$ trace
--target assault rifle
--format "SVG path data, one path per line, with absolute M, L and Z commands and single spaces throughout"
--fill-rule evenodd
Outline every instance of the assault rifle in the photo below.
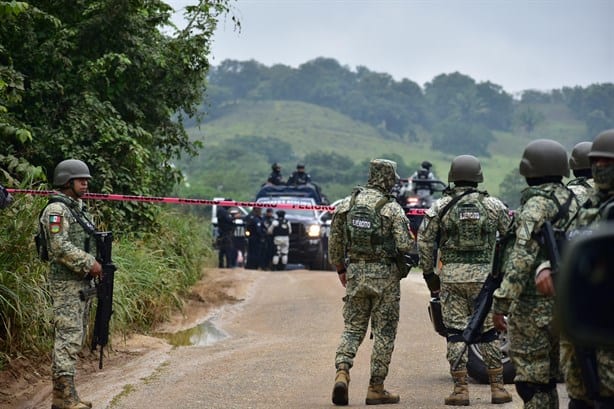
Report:
M 113 312 L 112 307 L 113 295 L 114 275 L 116 268 L 112 261 L 111 254 L 113 237 L 112 232 L 95 232 L 94 236 L 96 240 L 97 250 L 97 254 L 96 259 L 101 263 L 102 269 L 102 274 L 101 278 L 96 280 L 96 287 L 79 293 L 82 300 L 88 299 L 96 295 L 98 299 L 91 348 L 94 352 L 100 345 L 99 370 L 103 368 L 103 348 L 108 344 L 109 334 L 109 324 L 111 316 Z
M 478 295 L 474 302 L 474 311 L 469 321 L 467 326 L 463 331 L 461 335 L 462 340 L 465 344 L 464 349 L 452 366 L 456 370 L 461 359 L 469 345 L 483 341 L 483 335 L 481 331 L 485 320 L 492 307 L 494 291 L 501 285 L 503 277 L 502 266 L 503 268 L 503 260 L 505 249 L 514 237 L 514 235 L 508 233 L 504 235 L 497 237 L 494 252 L 491 270 Z
M 559 245 L 557 241 L 555 232 L 553 227 L 550 221 L 545 221 L 540 229 L 541 243 L 545 248 L 548 260 L 549 260 L 552 273 L 552 278 L 559 271 L 560 263 L 560 250 Z

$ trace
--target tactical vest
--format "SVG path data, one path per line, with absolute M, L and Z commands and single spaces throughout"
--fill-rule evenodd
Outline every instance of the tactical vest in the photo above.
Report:
M 283 219 L 279 221 L 279 223 L 273 229 L 273 235 L 276 236 L 289 236 L 289 223 L 287 219 Z
M 68 232 L 69 241 L 78 248 L 90 254 L 95 255 L 95 244 L 93 243 L 92 236 L 95 231 L 95 227 L 87 213 L 76 207 L 76 202 L 70 200 L 60 195 L 53 195 L 50 199 L 46 208 L 49 204 L 57 202 L 61 203 L 69 210 L 70 216 L 70 224 Z M 56 280 L 83 280 L 82 275 L 78 274 L 61 264 L 57 263 L 51 263 L 51 277 Z M 46 230 L 43 234 L 45 239 L 44 247 L 48 248 L 49 244 Z
M 392 257 L 394 254 L 394 245 L 391 239 L 385 236 L 382 230 L 382 223 L 381 208 L 390 201 L 392 200 L 389 196 L 383 195 L 375 204 L 369 203 L 356 204 L 356 198 L 364 189 L 360 187 L 355 189 L 352 193 L 346 220 L 347 236 L 349 241 L 348 252 L 350 260 L 379 261 L 386 257 Z
M 496 223 L 490 222 L 488 212 L 483 202 L 488 193 L 475 191 L 459 200 L 445 215 L 441 215 L 441 221 L 444 232 L 444 239 L 441 244 L 443 263 L 490 263 L 495 237 Z

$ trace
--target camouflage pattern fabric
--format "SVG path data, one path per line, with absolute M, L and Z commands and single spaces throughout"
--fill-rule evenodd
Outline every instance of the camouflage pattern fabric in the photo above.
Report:
M 510 357 L 516 369 L 515 383 L 524 382 L 543 386 L 548 384 L 557 377 L 559 361 L 559 335 L 553 322 L 554 299 L 542 295 L 537 291 L 535 283 L 535 271 L 538 265 L 547 259 L 545 251 L 535 237 L 545 220 L 553 220 L 560 208 L 552 198 L 553 194 L 562 206 L 572 193 L 560 183 L 548 183 L 538 186 L 526 188 L 522 194 L 521 205 L 517 212 L 514 224 L 516 239 L 503 268 L 504 277 L 500 287 L 494 293 L 493 312 L 508 315 L 508 334 L 510 341 Z M 525 408 L 558 408 L 558 399 L 554 399 L 555 389 L 548 392 L 537 392 L 531 401 L 525 403 Z M 569 212 L 556 222 L 554 226 L 561 229 L 578 210 L 578 203 L 573 199 L 570 203 Z
M 574 347 L 568 340 L 563 337 L 561 341 L 561 366 L 565 379 L 567 391 L 571 398 L 583 400 L 588 400 L 588 394 L 583 382 L 577 361 Z M 597 367 L 600 383 L 599 388 L 600 396 L 605 397 L 614 398 L 614 348 L 608 348 L 602 347 L 596 349 Z M 590 196 L 591 207 L 580 209 L 573 228 L 578 229 L 588 228 L 599 224 L 602 220 L 602 216 L 598 210 L 603 203 L 614 198 L 614 192 L 609 192 L 595 191 Z
M 496 236 L 495 231 L 504 234 L 509 226 L 510 218 L 508 209 L 499 199 L 490 196 L 484 197 L 483 204 L 488 213 L 488 222 L 491 226 L 492 234 L 490 238 L 491 243 L 486 263 L 452 263 L 444 264 L 442 269 L 439 273 L 441 281 L 449 283 L 456 282 L 484 282 L 490 270 L 490 259 Z M 433 254 L 435 249 L 438 232 L 442 237 L 442 243 L 446 238 L 446 220 L 440 220 L 439 213 L 454 197 L 469 189 L 465 187 L 454 187 L 452 195 L 447 195 L 437 200 L 426 212 L 418 233 L 418 246 L 420 258 L 420 265 L 425 275 L 434 272 L 434 259 Z M 461 203 L 470 197 L 464 197 L 458 202 Z M 466 196 L 479 196 L 478 192 Z M 449 211 L 443 218 L 447 218 Z
M 446 328 L 458 330 L 462 332 L 466 327 L 474 309 L 474 302 L 478 295 L 482 287 L 483 283 L 476 282 L 448 284 L 444 282 L 441 287 L 440 299 L 442 308 L 443 321 Z M 479 348 L 483 355 L 483 359 L 488 369 L 500 368 L 502 365 L 502 356 L 498 339 L 491 342 L 478 344 Z M 451 368 L 465 348 L 463 342 L 453 342 L 447 341 L 447 354 L 446 356 Z M 494 328 L 492 320 L 492 311 L 486 318 L 482 329 L 482 333 L 490 330 Z M 466 367 L 467 361 L 467 350 L 460 359 L 458 367 L 453 369 L 458 370 Z
M 503 235 L 511 223 L 508 209 L 499 199 L 488 196 L 480 197 L 484 194 L 476 192 L 464 195 L 453 207 L 480 199 L 487 213 L 488 234 L 486 250 L 479 252 L 469 252 L 484 262 L 463 263 L 444 263 L 438 274 L 442 283 L 440 297 L 445 328 L 461 331 L 465 329 L 474 310 L 474 302 L 491 269 L 490 260 L 497 232 Z M 452 208 L 440 219 L 441 211 L 453 198 L 466 192 L 470 187 L 454 187 L 451 193 L 436 201 L 426 213 L 418 233 L 418 246 L 420 257 L 420 265 L 426 275 L 434 270 L 434 254 L 437 236 L 441 237 L 440 257 L 445 259 L 446 251 L 456 252 L 447 248 L 445 244 L 446 240 L 454 240 L 456 232 L 451 229 L 450 220 Z M 480 348 L 484 356 L 484 361 L 489 369 L 502 367 L 501 356 L 498 339 L 491 342 L 480 344 Z M 447 342 L 447 358 L 453 371 L 467 367 L 467 351 L 461 357 L 457 369 L 452 366 L 464 350 L 464 342 Z M 483 333 L 493 328 L 492 313 L 488 314 L 481 333 Z
M 578 178 L 572 180 L 567 183 L 567 186 L 576 196 L 580 205 L 584 204 L 591 194 L 595 186 L 593 178 Z
M 91 220 L 90 216 L 83 211 L 83 204 L 81 200 L 75 200 L 61 193 L 56 193 L 50 197 L 63 200 L 49 204 L 43 212 L 40 220 L 48 243 L 51 262 L 50 270 L 50 289 L 53 300 L 55 338 L 54 343 L 52 369 L 54 379 L 60 376 L 67 375 L 74 376 L 77 357 L 82 348 L 89 319 L 89 303 L 79 300 L 79 290 L 89 287 L 92 283 L 85 278 L 95 262 L 95 243 L 89 236 L 70 211 L 69 206 L 77 211 L 82 213 Z M 89 246 L 89 252 L 84 251 Z
M 366 333 L 370 320 L 374 341 L 371 357 L 371 384 L 382 384 L 387 375 L 396 336 L 399 314 L 400 291 L 399 274 L 391 256 L 375 262 L 357 261 L 348 265 L 346 276 L 347 282 L 343 308 L 344 328 L 336 354 L 335 365 L 345 363 L 352 367 L 354 357 Z M 409 230 L 408 220 L 399 204 L 390 200 L 381 210 L 383 235 L 391 241 L 395 250 L 402 253 L 409 252 L 413 245 Z M 357 201 L 367 200 L 374 205 L 385 194 L 389 193 L 396 181 L 396 163 L 387 160 L 377 159 L 370 162 L 370 176 L 365 190 L 357 197 Z M 346 197 L 336 209 L 331 224 L 329 243 L 329 254 L 331 262 L 336 265 L 345 263 L 347 253 L 346 216 L 349 209 L 350 197 Z
M 91 269 L 95 261 L 95 242 L 84 230 L 70 211 L 69 206 L 76 211 L 84 214 L 87 219 L 92 220 L 91 216 L 83 210 L 83 204 L 81 200 L 75 200 L 61 193 L 55 193 L 49 199 L 59 199 L 63 202 L 55 202 L 48 205 L 43 212 L 40 218 L 48 244 L 51 263 L 51 279 L 66 280 L 82 280 Z M 89 253 L 84 250 L 90 246 Z
M 81 301 L 78 295 L 79 291 L 89 287 L 90 283 L 85 280 L 50 280 L 50 292 L 53 302 L 54 342 L 52 360 L 52 369 L 53 379 L 66 375 L 75 376 L 75 367 L 79 353 L 83 347 L 89 321 L 90 302 Z

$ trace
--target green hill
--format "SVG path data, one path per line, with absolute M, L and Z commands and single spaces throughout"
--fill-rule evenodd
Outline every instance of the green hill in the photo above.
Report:
M 270 163 L 265 156 L 252 154 L 247 157 L 228 157 L 223 164 L 217 163 L 214 170 L 205 171 L 211 164 L 212 159 L 205 159 L 207 153 L 229 145 L 233 139 L 240 137 L 276 138 L 290 145 L 293 154 L 276 160 L 282 164 L 285 177 L 293 170 L 297 161 L 302 161 L 306 155 L 316 153 L 333 153 L 349 157 L 356 165 L 373 158 L 397 155 L 403 159 L 407 172 L 412 171 L 423 159 L 433 162 L 435 173 L 446 182 L 450 162 L 453 156 L 431 149 L 428 133 L 419 132 L 415 141 L 400 140 L 398 136 L 350 118 L 333 110 L 304 102 L 266 100 L 262 101 L 240 101 L 217 109 L 215 118 L 205 118 L 202 124 L 188 129 L 189 138 L 203 142 L 202 154 L 188 165 L 184 163 L 179 165 L 187 173 L 192 188 L 203 194 L 250 199 L 257 189 L 258 183 L 265 180 L 270 170 Z M 521 135 L 499 132 L 495 134 L 495 140 L 489 147 L 490 157 L 480 157 L 486 182 L 480 186 L 496 196 L 505 175 L 516 169 L 524 147 L 532 138 L 545 137 L 556 139 L 567 145 L 574 140 L 581 126 L 563 113 L 557 111 L 558 119 L 545 121 L 539 130 L 530 135 Z M 348 193 L 351 186 L 342 186 L 331 184 L 326 180 L 316 180 L 328 192 L 334 191 L 333 200 Z M 243 194 L 232 190 L 215 189 L 220 186 L 229 187 L 230 181 L 225 179 L 243 180 Z M 209 188 L 204 190 L 196 188 L 201 184 L 209 184 Z M 365 174 L 358 179 L 363 181 L 366 176 L 366 166 L 362 166 Z M 311 164 L 306 163 L 309 172 Z M 400 174 L 404 178 L 410 175 Z

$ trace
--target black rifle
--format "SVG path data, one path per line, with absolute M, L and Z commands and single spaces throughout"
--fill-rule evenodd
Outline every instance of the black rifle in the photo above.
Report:
M 94 352 L 100 345 L 99 369 L 103 368 L 103 348 L 107 345 L 109 337 L 109 324 L 112 313 L 114 275 L 116 268 L 112 261 L 111 257 L 113 236 L 111 232 L 94 232 L 97 246 L 97 259 L 100 263 L 102 267 L 102 276 L 96 284 L 96 293 L 98 298 L 91 349 Z
M 456 370 L 461 359 L 469 345 L 480 342 L 482 337 L 482 329 L 484 322 L 492 307 L 494 291 L 501 285 L 503 277 L 502 266 L 503 268 L 503 259 L 506 247 L 515 236 L 512 234 L 508 233 L 504 235 L 497 237 L 491 270 L 474 302 L 474 311 L 466 327 L 461 334 L 462 339 L 465 345 L 463 350 L 453 365 L 453 370 Z
M 547 257 L 550 263 L 550 268 L 552 272 L 552 278 L 558 272 L 560 264 L 560 251 L 555 232 L 553 227 L 550 221 L 545 221 L 540 229 L 541 244 L 545 247 Z

